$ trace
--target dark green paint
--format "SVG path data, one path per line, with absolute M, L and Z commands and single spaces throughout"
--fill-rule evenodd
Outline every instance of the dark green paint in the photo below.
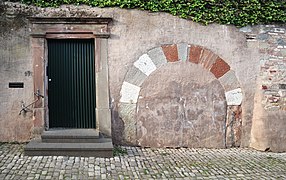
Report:
M 94 40 L 92 39 L 81 40 L 77 39 L 48 39 L 48 78 L 52 80 L 48 84 L 49 127 L 52 128 L 56 127 L 71 128 L 95 128 L 95 78 L 94 55 Z

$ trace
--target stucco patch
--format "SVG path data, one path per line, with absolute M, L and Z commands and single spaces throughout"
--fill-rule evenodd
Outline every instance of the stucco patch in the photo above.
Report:
M 155 65 L 147 54 L 143 54 L 134 64 L 135 68 L 136 67 L 141 71 L 148 76 L 154 71 L 156 70 L 156 66 Z

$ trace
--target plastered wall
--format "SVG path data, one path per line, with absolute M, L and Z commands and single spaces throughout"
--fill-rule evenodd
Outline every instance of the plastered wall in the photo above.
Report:
M 202 70 L 193 75 L 194 71 L 201 68 L 200 64 L 192 64 L 189 50 L 192 45 L 202 47 L 223 60 L 229 67 L 231 76 L 216 83 L 205 86 L 206 90 L 212 89 L 213 93 L 218 93 L 224 110 L 220 110 L 224 115 L 223 124 L 215 126 L 224 133 L 215 136 L 223 141 L 218 147 L 228 147 L 235 146 L 246 147 L 250 146 L 260 150 L 270 149 L 274 151 L 286 151 L 285 142 L 286 111 L 284 106 L 285 94 L 285 29 L 282 25 L 246 27 L 241 29 L 231 26 L 213 24 L 205 26 L 164 13 L 152 13 L 144 11 L 119 9 L 115 8 L 92 8 L 85 6 L 63 6 L 59 8 L 48 8 L 44 9 L 13 3 L 4 2 L 0 6 L 0 75 L 1 79 L 0 94 L 0 141 L 26 141 L 42 131 L 44 122 L 36 122 L 35 111 L 31 106 L 31 112 L 19 114 L 22 103 L 29 104 L 35 100 L 33 89 L 33 62 L 31 56 L 32 51 L 28 16 L 49 17 L 109 17 L 114 19 L 109 26 L 111 34 L 107 47 L 108 52 L 109 82 L 112 134 L 114 143 L 123 144 L 140 145 L 143 141 L 145 146 L 153 146 L 152 143 L 148 144 L 148 138 L 142 138 L 142 131 L 139 119 L 145 121 L 148 114 L 161 112 L 165 108 L 170 117 L 169 120 L 182 121 L 171 113 L 177 107 L 172 107 L 172 101 L 179 103 L 172 95 L 175 86 L 185 99 L 190 99 L 199 88 L 192 89 L 190 84 L 203 83 L 198 80 L 200 76 L 209 77 L 204 81 L 209 82 L 216 79 L 216 75 Z M 126 108 L 122 111 L 122 89 L 129 72 L 142 55 L 165 45 L 178 45 L 185 44 L 190 45 L 187 49 L 185 62 L 179 56 L 177 62 L 170 62 L 156 68 L 152 74 L 145 74 L 138 97 L 148 97 L 152 99 L 137 99 L 132 110 Z M 231 91 L 227 87 L 241 88 L 242 101 L 239 106 L 227 106 L 226 92 Z M 172 142 L 182 141 L 174 146 L 189 146 L 185 141 L 192 139 L 190 134 L 196 131 L 189 128 L 185 137 L 178 140 L 178 134 L 168 133 L 162 136 L 153 131 L 148 131 L 154 133 L 149 137 L 172 138 Z M 9 88 L 9 82 L 24 82 L 24 88 Z M 152 111 L 146 110 L 146 101 L 154 102 Z M 180 124 L 175 123 L 174 132 L 180 129 Z M 159 121 L 164 125 L 164 117 L 158 115 Z M 148 126 L 154 125 L 149 117 Z M 167 57 L 172 58 L 172 54 L 163 54 Z M 200 128 L 204 128 L 203 123 L 198 123 Z M 196 104 L 189 104 L 192 110 Z M 205 143 L 212 135 L 205 137 Z M 161 99 L 167 100 L 155 103 Z M 164 132 L 169 130 L 167 125 Z M 214 110 L 209 113 L 219 112 Z M 163 133 L 163 129 L 157 133 Z M 185 118 L 186 122 L 191 119 Z M 227 86 L 222 85 L 223 81 Z M 233 129 L 228 129 L 231 125 Z

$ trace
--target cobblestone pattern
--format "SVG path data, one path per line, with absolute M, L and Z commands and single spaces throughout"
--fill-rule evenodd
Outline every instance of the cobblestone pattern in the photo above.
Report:
M 267 152 L 260 152 L 248 149 L 191 149 L 187 148 L 175 149 L 158 149 L 131 147 L 121 147 L 127 151 L 127 154 L 110 158 L 97 158 L 91 157 L 87 158 L 79 157 L 49 156 L 41 156 L 29 157 L 23 155 L 23 150 L 24 144 L 0 144 L 0 179 L 67 179 L 286 179 L 286 153 L 279 154 Z

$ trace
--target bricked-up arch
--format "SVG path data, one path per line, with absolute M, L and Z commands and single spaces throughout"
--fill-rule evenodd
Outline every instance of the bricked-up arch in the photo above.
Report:
M 212 73 L 222 86 L 224 90 L 227 104 L 229 106 L 240 106 L 242 101 L 242 94 L 239 83 L 234 72 L 226 61 L 211 51 L 203 47 L 196 45 L 190 45 L 186 43 L 182 43 L 180 44 L 162 45 L 162 46 L 150 50 L 141 56 L 134 62 L 132 67 L 130 68 L 125 77 L 121 90 L 121 95 L 119 107 L 119 114 L 125 123 L 124 137 L 125 141 L 136 143 L 140 145 L 140 140 L 136 142 L 135 140 L 137 131 L 135 117 L 136 119 L 136 108 L 141 88 L 143 83 L 152 73 L 165 64 L 181 61 L 188 62 L 199 65 L 204 69 Z M 225 138 L 225 143 L 228 143 Z

